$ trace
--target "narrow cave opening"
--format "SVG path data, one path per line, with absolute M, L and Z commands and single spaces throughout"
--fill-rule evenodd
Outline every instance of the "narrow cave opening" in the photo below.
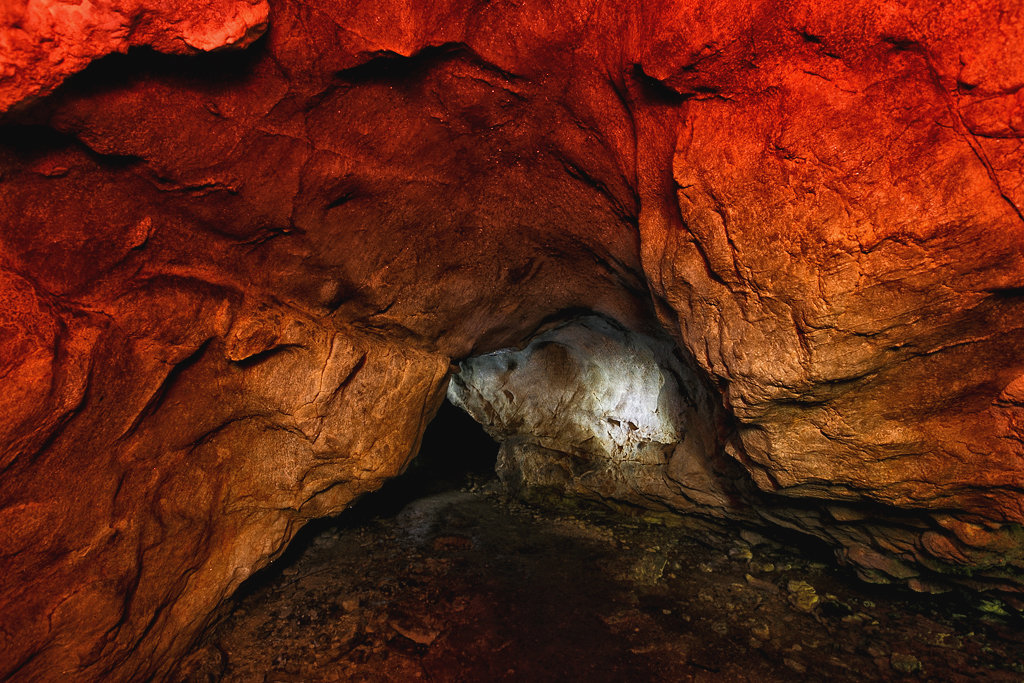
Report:
M 469 414 L 445 400 L 425 430 L 419 450 L 402 474 L 387 481 L 377 490 L 365 494 L 340 515 L 313 520 L 298 531 L 280 557 L 245 581 L 232 596 L 234 604 L 241 603 L 250 596 L 272 587 L 286 576 L 320 538 L 336 536 L 349 530 L 367 527 L 392 519 L 412 503 L 429 497 L 483 484 L 496 479 L 496 464 L 499 446 Z
M 495 467 L 500 445 L 486 433 L 481 425 L 463 410 L 445 400 L 426 429 L 418 453 L 403 474 L 388 481 L 378 490 L 365 495 L 344 514 L 350 524 L 380 517 L 389 517 L 395 515 L 412 502 L 422 498 L 482 483 L 495 477 Z

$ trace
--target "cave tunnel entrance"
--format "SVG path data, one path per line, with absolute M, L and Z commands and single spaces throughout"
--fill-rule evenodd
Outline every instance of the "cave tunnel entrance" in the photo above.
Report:
M 507 421 L 489 427 L 509 444 L 498 463 L 499 446 L 470 414 L 446 399 L 426 429 L 419 452 L 402 473 L 337 517 L 314 521 L 301 530 L 280 559 L 245 583 L 226 608 L 230 611 L 183 664 L 178 680 L 568 681 L 793 680 L 809 677 L 840 681 L 885 680 L 960 667 L 972 677 L 1021 660 L 1021 630 L 1003 618 L 979 622 L 967 604 L 950 599 L 939 602 L 890 587 L 861 585 L 798 540 L 789 545 L 727 527 L 717 530 L 683 529 L 681 519 L 608 507 L 569 493 L 531 504 L 508 488 L 508 469 L 529 473 L 531 485 L 570 472 L 543 447 L 528 452 L 513 431 L 522 409 L 505 405 Z M 607 421 L 604 411 L 635 408 L 639 386 L 653 387 L 646 412 L 677 410 L 690 430 L 701 425 L 699 412 L 664 395 L 664 385 L 698 395 L 698 386 L 657 346 L 643 346 L 614 326 L 591 320 L 585 328 L 556 329 L 539 341 L 576 351 L 577 373 L 554 372 L 573 359 L 564 352 L 517 384 L 499 383 L 531 362 L 522 352 L 505 350 L 464 361 L 449 393 L 479 417 L 492 417 L 505 399 L 522 398 L 542 431 L 550 417 L 576 417 L 579 422 L 550 425 L 584 444 L 650 432 L 654 441 L 660 423 Z M 613 485 L 648 465 L 632 459 L 600 466 L 579 480 L 628 501 Z M 629 398 L 584 405 L 573 378 L 606 381 L 609 396 Z M 933 635 L 939 633 L 986 655 L 968 662 Z M 605 431 L 594 436 L 579 426 L 596 423 Z M 670 373 L 655 377 L 657 367 L 673 367 Z M 545 395 L 567 398 L 542 404 Z M 637 364 L 646 356 L 646 375 Z
M 365 494 L 340 515 L 312 520 L 297 532 L 280 557 L 245 581 L 235 592 L 233 599 L 238 602 L 278 581 L 307 552 L 319 537 L 346 529 L 358 528 L 374 521 L 392 519 L 411 503 L 435 495 L 496 479 L 496 463 L 499 446 L 468 413 L 445 400 L 425 430 L 419 450 L 404 473 L 390 479 L 379 489 Z
M 404 473 L 388 481 L 377 491 L 364 495 L 344 516 L 354 521 L 361 521 L 369 518 L 395 515 L 410 503 L 424 497 L 457 489 L 496 477 L 495 469 L 499 446 L 468 413 L 445 400 L 425 430 L 420 449 Z

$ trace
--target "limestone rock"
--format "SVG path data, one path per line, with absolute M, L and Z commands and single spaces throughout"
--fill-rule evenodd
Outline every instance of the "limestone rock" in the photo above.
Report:
M 452 363 L 517 348 L 541 364 L 514 396 L 532 396 L 522 425 L 487 416 L 508 437 L 505 452 L 587 467 L 562 477 L 568 486 L 672 509 L 816 535 L 868 578 L 930 588 L 950 579 L 975 588 L 1020 592 L 1024 550 L 1024 253 L 1022 138 L 1024 6 L 1008 0 L 971 4 L 869 0 L 852 9 L 803 0 L 498 4 L 271 0 L 75 3 L 27 0 L 0 9 L 0 320 L 0 677 L 134 680 L 164 674 L 239 581 L 272 559 L 306 519 L 336 512 L 404 467 L 445 390 Z M 662 421 L 637 416 L 620 385 L 612 409 L 582 393 L 592 423 L 539 414 L 554 394 L 569 397 L 608 367 L 617 381 L 677 388 L 634 405 L 666 412 Z M 616 331 L 600 341 L 558 336 L 589 328 L 595 315 Z M 502 378 L 479 391 L 500 404 Z M 527 344 L 550 334 L 549 351 Z M 591 428 L 600 449 L 582 445 Z
M 719 413 L 711 396 L 698 377 L 674 355 L 672 342 L 628 331 L 599 317 L 583 318 L 538 335 L 524 349 L 499 351 L 465 360 L 449 385 L 448 398 L 483 424 L 491 436 L 501 443 L 498 462 L 498 475 L 514 488 L 547 487 L 644 505 L 660 500 L 669 508 L 682 509 L 696 505 L 685 497 L 687 490 L 703 505 L 727 505 L 723 497 L 716 500 L 715 479 L 709 463 L 718 442 Z

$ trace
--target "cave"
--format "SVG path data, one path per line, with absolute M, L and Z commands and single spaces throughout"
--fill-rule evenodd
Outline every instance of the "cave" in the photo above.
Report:
M 451 491 L 494 477 L 499 446 L 471 416 L 448 401 L 444 401 L 426 428 L 419 448 L 406 471 L 384 483 L 381 488 L 358 499 L 344 514 L 344 523 L 357 519 L 394 516 L 409 504 L 419 499 Z
M 225 680 L 246 675 L 377 680 L 469 678 L 523 680 L 584 677 L 611 680 L 1020 677 L 1024 580 L 1024 66 L 1015 48 L 1024 37 L 1020 3 L 996 0 L 983 7 L 870 0 L 851 8 L 799 1 L 544 2 L 219 0 L 74 2 L 21 0 L 0 7 L 0 648 L 0 680 Z M 291 646 L 334 653 L 303 660 Z M 413 516 L 435 525 L 409 536 Z M 255 654 L 234 660 L 218 642 Z

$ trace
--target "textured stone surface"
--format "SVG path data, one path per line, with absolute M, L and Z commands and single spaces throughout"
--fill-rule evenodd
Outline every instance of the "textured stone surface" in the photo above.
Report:
M 563 509 L 520 505 L 489 485 L 412 499 L 400 514 L 377 516 L 363 525 L 348 519 L 320 527 L 282 567 L 234 599 L 230 616 L 207 634 L 176 680 L 186 683 L 295 679 L 316 683 L 356 680 L 515 681 L 519 680 L 672 683 L 702 679 L 790 683 L 795 680 L 891 681 L 915 667 L 924 681 L 1015 680 L 1023 671 L 1024 633 L 997 600 L 980 600 L 968 592 L 935 598 L 851 583 L 845 570 L 810 560 L 805 553 L 760 540 L 751 548 L 734 536 L 712 538 L 678 526 L 686 520 L 649 511 L 639 518 L 613 512 L 603 505 L 563 500 Z
M 696 506 L 728 507 L 728 501 L 710 468 L 720 437 L 722 418 L 716 402 L 694 371 L 676 358 L 671 341 L 632 333 L 601 318 L 585 317 L 537 336 L 522 350 L 505 350 L 465 360 L 447 388 L 449 399 L 473 416 L 501 446 L 497 473 L 510 488 L 543 487 L 590 497 L 614 499 L 643 507 L 660 503 L 669 509 L 690 511 Z
M 668 333 L 715 405 L 715 442 L 678 474 L 693 512 L 802 530 L 826 539 L 867 577 L 936 590 L 941 576 L 1018 591 L 1024 516 L 1024 411 L 1022 156 L 1024 65 L 1018 54 L 1024 28 L 1020 3 L 865 2 L 834 9 L 816 2 L 550 3 L 271 2 L 266 36 L 240 50 L 185 56 L 138 50 L 101 59 L 32 107 L 25 106 L 100 55 L 138 44 L 181 54 L 249 44 L 265 21 L 261 3 L 194 1 L 161 5 L 24 2 L 5 5 L 0 22 L 0 108 L 11 107 L 0 132 L 0 572 L 0 677 L 145 678 L 188 647 L 216 604 L 251 571 L 271 560 L 305 519 L 335 512 L 403 467 L 446 387 L 450 362 L 522 345 L 565 320 L 596 313 L 639 335 Z
M 147 0 L 117 0 L 95 3 L 85 0 L 8 0 L 0 9 L 0 112 L 51 91 L 67 77 L 86 67 L 92 60 L 113 52 L 124 52 L 133 47 L 145 46 L 163 52 L 178 54 L 246 47 L 265 30 L 269 7 L 266 0 L 190 0 L 184 3 Z

